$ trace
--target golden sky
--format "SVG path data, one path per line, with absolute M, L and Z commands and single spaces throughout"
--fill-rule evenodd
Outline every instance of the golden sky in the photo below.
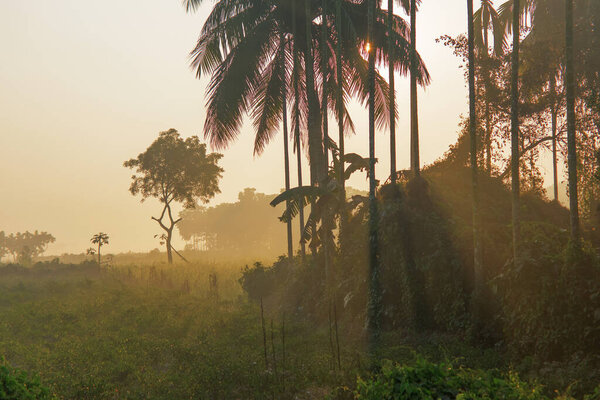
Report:
M 121 166 L 123 162 L 143 151 L 156 137 L 159 131 L 175 128 L 184 136 L 203 135 L 206 80 L 197 80 L 189 67 L 188 57 L 212 2 L 208 1 L 198 13 L 187 15 L 178 0 L 31 0 L 0 2 L 0 48 L 2 52 L 0 66 L 0 170 L 3 194 L 0 198 L 0 231 L 46 230 L 58 238 L 47 253 L 82 252 L 89 246 L 89 237 L 101 230 L 111 236 L 106 252 L 149 250 L 159 245 L 153 235 L 161 231 L 150 216 L 159 214 L 159 204 L 149 201 L 142 204 L 128 193 L 131 172 Z M 455 35 L 466 31 L 466 1 L 426 0 L 418 16 L 418 47 L 432 74 L 432 85 L 420 97 L 421 158 L 425 164 L 434 161 L 456 140 L 459 115 L 467 112 L 467 93 L 458 61 L 447 48 L 435 43 L 435 38 L 445 34 Z M 253 131 L 247 123 L 239 141 L 225 151 L 221 164 L 226 171 L 220 185 L 222 192 L 211 203 L 235 201 L 240 190 L 253 186 L 260 192 L 277 193 L 283 184 L 282 141 L 275 140 L 259 159 L 252 155 Z M 398 77 L 398 168 L 408 167 L 408 87 L 406 79 Z M 347 139 L 347 150 L 367 155 L 367 111 L 355 104 L 351 110 L 358 130 L 356 136 Z M 385 180 L 388 174 L 388 137 L 382 133 L 377 136 L 378 178 Z M 349 184 L 355 187 L 366 188 L 365 176 L 356 176 Z M 182 247 L 181 241 L 175 241 L 175 247 Z

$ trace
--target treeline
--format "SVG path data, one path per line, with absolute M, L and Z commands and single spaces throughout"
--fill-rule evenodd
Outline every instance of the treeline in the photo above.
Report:
M 44 231 L 38 232 L 37 230 L 32 233 L 28 231 L 8 234 L 0 230 L 0 260 L 9 254 L 12 258 L 12 262 L 23 264 L 29 264 L 36 257 L 40 256 L 46 251 L 48 244 L 55 242 L 54 236 Z
M 270 203 L 277 195 L 271 195 L 257 192 L 255 188 L 247 188 L 238 194 L 238 201 L 234 203 L 224 203 L 211 207 L 200 207 L 185 210 L 180 213 L 181 221 L 177 226 L 181 237 L 188 242 L 185 251 L 226 251 L 231 255 L 242 255 L 247 258 L 274 258 L 285 252 L 287 241 L 285 226 L 280 220 L 283 209 L 271 207 Z M 348 195 L 365 194 L 349 187 Z

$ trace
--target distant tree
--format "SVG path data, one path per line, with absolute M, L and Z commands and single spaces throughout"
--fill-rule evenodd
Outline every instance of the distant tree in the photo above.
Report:
M 218 153 L 207 154 L 206 145 L 200 142 L 197 136 L 193 136 L 186 139 L 181 138 L 177 130 L 172 129 L 160 133 L 158 138 L 142 153 L 138 157 L 125 162 L 124 166 L 135 170 L 136 174 L 132 176 L 132 182 L 129 190 L 132 195 L 142 194 L 142 202 L 149 197 L 157 198 L 162 204 L 163 208 L 159 218 L 152 217 L 166 233 L 165 243 L 169 265 L 172 263 L 172 249 L 171 242 L 174 227 L 182 218 L 174 219 L 171 206 L 173 202 L 183 203 L 185 208 L 194 208 L 199 200 L 206 204 L 216 194 L 220 192 L 218 185 L 223 170 L 217 164 L 222 155 Z M 166 214 L 168 218 L 168 225 L 163 222 Z
M 101 263 L 101 247 L 106 244 L 108 244 L 109 236 L 105 233 L 101 232 L 97 234 L 96 234 L 90 239 L 91 243 L 97 245 L 98 264 L 100 265 Z M 90 252 L 88 248 L 88 254 L 94 254 Z
M 7 253 L 8 255 L 8 251 L 6 246 L 6 242 L 7 240 L 6 235 L 4 231 L 0 231 L 0 261 Z
M 91 256 L 92 260 L 93 260 L 96 253 L 96 249 L 95 249 L 91 247 L 87 249 L 86 250 L 86 255 L 87 255 Z
M 6 235 L 4 232 L 0 232 L 0 258 L 5 255 L 9 254 L 13 256 L 13 261 L 28 263 L 34 258 L 42 254 L 46 249 L 48 244 L 52 243 L 56 240 L 52 235 L 46 232 L 40 232 L 36 231 L 32 233 L 28 231 L 23 233 L 19 232 Z

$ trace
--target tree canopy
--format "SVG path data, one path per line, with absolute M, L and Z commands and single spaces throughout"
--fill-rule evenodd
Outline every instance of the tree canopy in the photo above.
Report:
M 174 219 L 171 207 L 172 202 L 182 203 L 185 208 L 194 208 L 199 201 L 206 203 L 216 194 L 220 192 L 218 184 L 224 170 L 217 165 L 222 155 L 218 153 L 207 153 L 205 144 L 201 143 L 196 135 L 185 139 L 181 138 L 177 130 L 171 129 L 160 133 L 159 137 L 142 153 L 138 157 L 125 162 L 124 166 L 135 170 L 129 190 L 132 195 L 142 195 L 142 201 L 150 197 L 157 198 L 163 205 L 163 209 L 159 218 L 152 217 L 166 233 L 165 243 L 167 248 L 168 262 L 172 263 L 172 250 L 171 241 L 173 228 L 181 219 Z M 169 220 L 169 226 L 162 221 L 166 214 Z

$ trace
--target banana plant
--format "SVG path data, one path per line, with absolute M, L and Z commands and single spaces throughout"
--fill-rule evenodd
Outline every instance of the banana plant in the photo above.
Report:
M 279 219 L 285 223 L 295 218 L 303 208 L 310 204 L 314 204 L 309 215 L 301 237 L 302 242 L 310 241 L 311 245 L 318 247 L 326 240 L 331 241 L 330 248 L 334 248 L 332 231 L 337 227 L 331 225 L 328 230 L 321 222 L 326 215 L 333 215 L 338 221 L 343 212 L 352 212 L 368 201 L 368 197 L 356 195 L 349 200 L 339 201 L 344 188 L 339 178 L 342 174 L 342 167 L 344 180 L 348 180 L 355 172 L 369 172 L 369 159 L 354 153 L 345 153 L 344 158 L 344 166 L 340 161 L 340 151 L 331 139 L 328 145 L 331 150 L 332 160 L 326 177 L 320 186 L 301 186 L 284 191 L 269 203 L 274 207 L 282 203 L 286 203 L 286 207 Z

